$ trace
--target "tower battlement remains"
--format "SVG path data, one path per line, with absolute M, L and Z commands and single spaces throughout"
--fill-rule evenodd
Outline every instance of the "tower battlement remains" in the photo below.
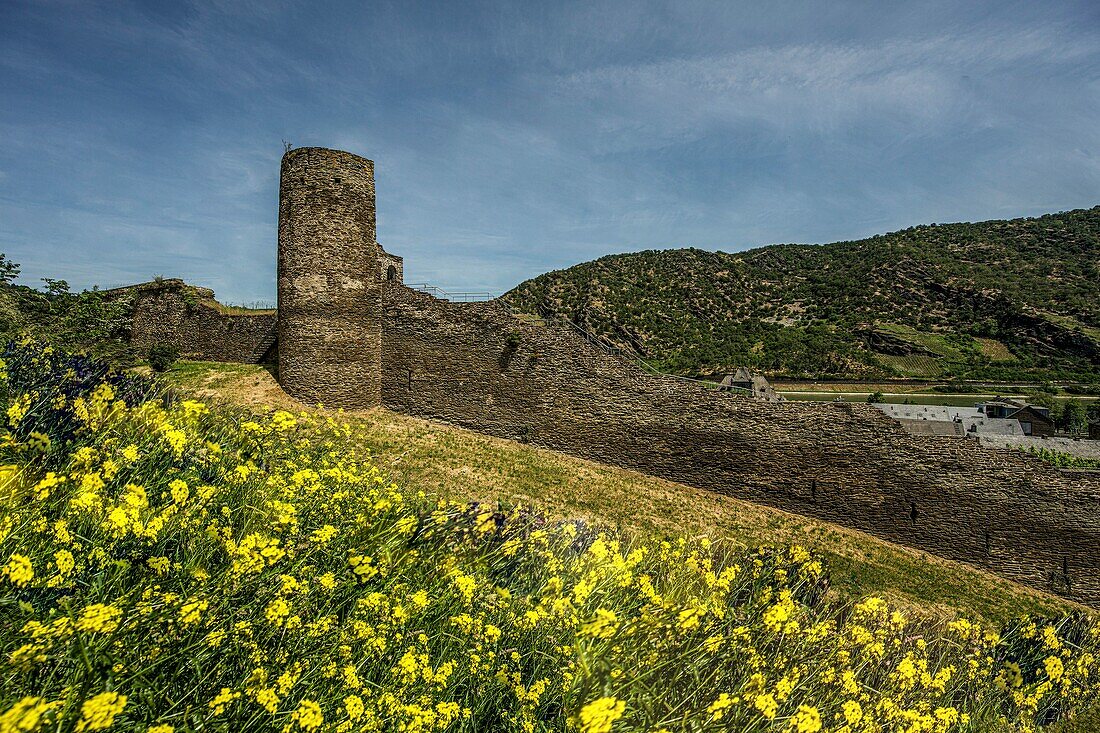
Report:
M 381 404 L 381 366 L 382 250 L 376 239 L 374 162 L 350 153 L 307 146 L 286 152 L 281 168 L 278 241 L 278 377 L 286 392 L 303 401 L 353 409 L 365 409 Z

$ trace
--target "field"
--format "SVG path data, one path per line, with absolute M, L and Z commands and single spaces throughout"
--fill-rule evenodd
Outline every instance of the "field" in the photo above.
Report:
M 1094 617 L 960 567 L 937 564 L 860 536 L 720 499 L 709 506 L 703 494 L 522 446 L 513 446 L 377 411 L 356 415 L 254 406 L 268 400 L 293 408 L 259 369 L 181 365 L 174 394 L 141 374 L 115 371 L 100 362 L 28 343 L 6 348 L 0 367 L 0 395 L 6 427 L 0 446 L 0 632 L 0 732 L 113 730 L 140 733 L 199 731 L 426 731 L 853 733 L 945 733 L 1090 730 L 1100 689 L 1100 625 Z M 813 544 L 866 552 L 896 574 L 878 587 L 885 591 L 909 569 L 936 581 L 912 583 L 893 600 L 870 590 L 874 578 L 856 571 L 845 586 L 832 581 L 843 552 L 826 557 Z M 962 593 L 977 595 L 984 583 L 986 619 L 964 619 Z M 938 582 L 958 606 L 924 603 Z M 200 390 L 217 391 L 238 404 L 193 397 Z M 1018 617 L 1041 608 L 1053 615 Z
M 894 355 L 876 354 L 874 358 L 891 370 L 904 377 L 935 377 L 943 372 L 941 361 L 936 357 L 925 355 Z
M 994 362 L 1008 362 L 1017 361 L 1017 357 L 1014 356 L 1003 343 L 995 339 L 977 337 L 975 339 L 978 343 L 983 355 Z
M 958 406 L 972 407 L 976 403 L 1000 397 L 1007 397 L 1027 400 L 1032 396 L 1021 391 L 1023 389 L 1035 389 L 1043 386 L 1035 384 L 1027 385 L 1003 383 L 979 383 L 962 385 L 912 378 L 903 380 L 887 381 L 883 380 L 873 381 L 845 380 L 813 381 L 775 380 L 771 385 L 786 399 L 800 401 L 832 401 L 838 399 L 848 402 L 865 402 L 870 395 L 877 392 L 882 394 L 883 403 Z M 1062 392 L 1050 396 L 1057 402 L 1076 400 L 1087 404 L 1100 399 L 1093 395 L 1076 393 L 1067 388 Z M 946 386 L 958 389 L 946 392 Z

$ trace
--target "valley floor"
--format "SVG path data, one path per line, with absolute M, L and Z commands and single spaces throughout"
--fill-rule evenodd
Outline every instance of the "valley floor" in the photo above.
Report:
M 527 504 L 559 517 L 584 518 L 632 532 L 655 534 L 704 534 L 743 545 L 798 543 L 821 551 L 828 559 L 835 592 L 852 596 L 879 594 L 920 614 L 947 617 L 960 613 L 999 622 L 1029 613 L 1062 613 L 1075 608 L 1070 603 L 1012 583 L 976 569 L 885 542 L 859 532 L 687 486 L 545 450 L 379 409 L 349 415 L 363 450 L 369 450 L 378 464 L 407 488 L 457 499 Z M 251 409 L 301 409 L 301 405 L 284 393 L 267 370 L 252 365 L 181 362 L 167 375 L 170 382 L 184 390 Z

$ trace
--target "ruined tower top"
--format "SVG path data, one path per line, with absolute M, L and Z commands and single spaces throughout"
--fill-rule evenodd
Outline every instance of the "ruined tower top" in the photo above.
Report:
M 370 160 L 342 151 L 310 147 L 287 151 L 281 165 L 278 262 L 278 378 L 288 393 L 301 400 L 350 409 L 370 408 L 380 404 L 381 376 L 381 249 L 376 240 L 374 165 Z

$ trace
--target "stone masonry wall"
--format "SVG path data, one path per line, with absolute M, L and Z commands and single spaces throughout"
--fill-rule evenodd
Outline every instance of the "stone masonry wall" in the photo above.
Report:
M 870 405 L 843 403 L 770 403 L 747 400 L 672 378 L 648 374 L 627 360 L 605 354 L 565 329 L 520 322 L 498 303 L 448 303 L 392 283 L 383 292 L 382 400 L 387 408 L 624 467 L 852 527 L 895 542 L 983 568 L 1008 578 L 1100 608 L 1100 478 L 1084 476 L 1070 478 L 1016 451 L 984 449 L 968 440 L 909 435 Z
M 299 148 L 286 152 L 281 167 L 278 245 L 278 376 L 285 391 L 302 401 L 337 407 L 365 409 L 380 404 L 381 335 L 380 331 L 381 279 L 378 269 L 381 251 L 376 239 L 374 162 L 346 152 L 319 148 Z
M 398 283 L 403 283 L 403 258 L 381 251 L 378 270 L 380 279 L 396 281 Z M 390 278 L 390 268 L 393 267 L 393 276 Z
M 224 312 L 214 300 L 212 291 L 185 285 L 181 280 L 171 279 L 134 286 L 116 291 L 134 293 L 130 344 L 143 357 L 153 345 L 162 344 L 174 345 L 183 357 L 211 361 L 255 363 L 273 360 L 277 318 L 274 311 L 259 311 L 255 313 L 233 314 Z

